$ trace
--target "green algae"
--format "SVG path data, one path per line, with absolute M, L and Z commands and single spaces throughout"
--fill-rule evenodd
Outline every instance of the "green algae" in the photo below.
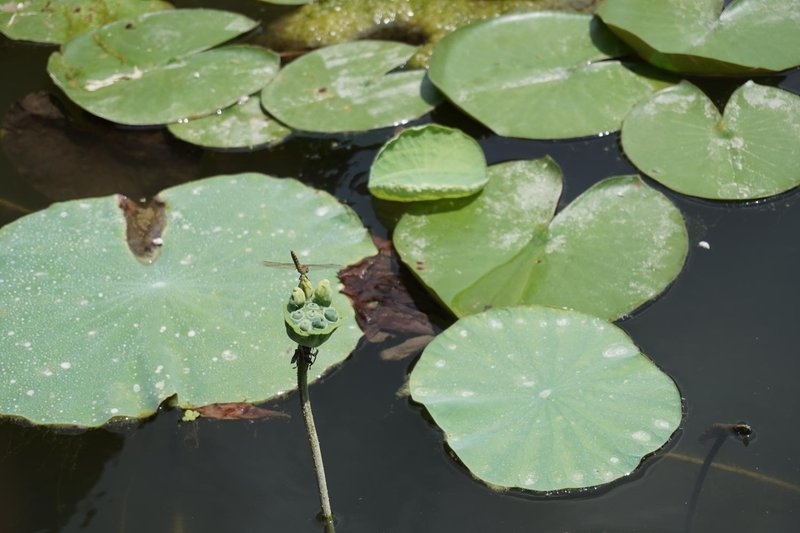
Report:
M 322 0 L 317 3 L 304 6 L 274 22 L 266 32 L 266 45 L 275 50 L 292 50 L 311 49 L 361 39 L 380 39 L 397 40 L 420 46 L 419 50 L 409 61 L 408 66 L 412 68 L 426 68 L 435 45 L 443 36 L 467 24 L 509 13 L 545 10 L 563 10 L 593 12 L 599 0 Z

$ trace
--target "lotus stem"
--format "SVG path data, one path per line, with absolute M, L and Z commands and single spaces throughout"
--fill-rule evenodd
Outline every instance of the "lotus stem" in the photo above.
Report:
M 306 428 L 319 490 L 321 513 L 318 518 L 326 524 L 325 532 L 334 532 L 333 517 L 328 492 L 320 445 L 314 421 L 308 389 L 307 376 L 309 367 L 313 360 L 313 356 L 310 348 L 299 345 L 295 353 L 297 369 L 298 386 L 303 416 Z

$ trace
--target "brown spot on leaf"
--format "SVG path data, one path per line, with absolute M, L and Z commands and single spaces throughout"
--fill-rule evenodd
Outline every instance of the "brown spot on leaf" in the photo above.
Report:
M 124 196 L 119 196 L 119 206 L 124 214 L 127 226 L 126 231 L 126 238 L 130 250 L 139 261 L 145 264 L 151 264 L 159 257 L 162 244 L 161 236 L 166 225 L 164 203 L 157 199 L 144 203 L 138 203 Z

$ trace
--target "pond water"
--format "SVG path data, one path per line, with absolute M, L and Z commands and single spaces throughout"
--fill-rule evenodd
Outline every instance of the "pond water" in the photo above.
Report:
M 381 346 L 362 342 L 345 364 L 311 387 L 337 527 L 340 532 L 543 531 L 684 531 L 693 506 L 692 531 L 794 531 L 800 516 L 800 435 L 796 381 L 800 374 L 798 308 L 800 301 L 800 193 L 796 190 L 769 200 L 749 203 L 720 203 L 682 197 L 648 181 L 673 199 L 686 218 L 691 247 L 685 269 L 663 296 L 619 323 L 647 355 L 675 379 L 685 399 L 685 419 L 670 445 L 629 477 L 599 489 L 569 494 L 497 493 L 476 480 L 448 454 L 440 431 L 401 392 L 414 358 L 388 362 L 377 357 Z M 178 422 L 182 413 L 168 409 L 142 423 L 72 434 L 0 420 L 0 532 L 70 531 L 135 532 L 320 531 L 315 480 L 296 394 L 265 406 L 291 414 L 291 420 Z M 374 235 L 390 237 L 366 189 L 369 164 L 389 130 L 350 141 L 295 139 L 273 149 L 249 153 L 207 152 L 188 146 L 160 132 L 116 129 L 68 105 L 48 79 L 44 66 L 52 48 L 0 39 L 0 62 L 6 73 L 0 89 L 0 110 L 15 126 L 0 154 L 0 225 L 59 200 L 123 192 L 136 197 L 150 195 L 167 186 L 212 175 L 250 171 L 301 178 L 305 183 L 327 190 L 353 207 Z M 538 142 L 498 137 L 444 105 L 433 113 L 437 122 L 459 127 L 479 140 L 490 163 L 552 155 L 563 169 L 566 183 L 562 206 L 605 176 L 636 172 L 620 151 L 618 135 L 561 142 Z M 714 440 L 700 440 L 711 424 L 745 422 L 755 431 L 748 447 L 732 437 L 722 445 L 697 493 L 696 481 Z M 403 278 L 421 306 L 443 328 L 452 321 L 404 271 Z M 265 20 L 284 10 L 250 1 L 227 2 L 225 8 Z M 38 90 L 54 95 L 67 119 L 54 114 L 48 98 L 26 100 L 30 113 L 11 115 L 11 107 Z M 772 81 L 800 93 L 800 71 Z M 203 2 L 177 2 L 182 8 Z

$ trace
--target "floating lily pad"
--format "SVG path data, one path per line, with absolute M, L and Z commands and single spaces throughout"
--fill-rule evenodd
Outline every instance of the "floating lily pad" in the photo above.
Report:
M 566 138 L 590 135 L 619 129 L 622 119 L 638 100 L 665 86 L 665 82 L 639 74 L 631 67 L 611 59 L 628 53 L 628 48 L 590 15 L 549 12 L 539 12 L 505 16 L 457 30 L 440 41 L 430 62 L 430 76 L 435 85 L 453 102 L 499 135 L 529 138 Z
M 255 21 L 234 13 L 202 9 L 182 9 L 147 14 L 128 20 L 121 20 L 69 41 L 60 52 L 55 52 L 49 59 L 48 70 L 54 82 L 77 104 L 93 114 L 118 123 L 133 125 L 163 124 L 206 115 L 231 105 L 243 97 L 258 91 L 276 74 L 280 60 L 275 53 L 257 46 L 232 46 L 207 50 L 256 27 Z
M 297 345 L 288 339 L 283 321 L 283 306 L 298 278 L 292 269 L 264 268 L 262 259 L 286 259 L 291 248 L 304 259 L 350 264 L 375 251 L 357 217 L 328 194 L 311 189 L 292 179 L 277 179 L 255 173 L 207 179 L 165 190 L 161 196 L 168 208 L 161 255 L 151 266 L 140 263 L 131 253 L 126 242 L 126 224 L 115 197 L 66 202 L 20 219 L 0 229 L 0 294 L 0 412 L 40 423 L 97 426 L 116 416 L 136 417 L 152 414 L 162 400 L 176 393 L 182 408 L 217 403 L 263 400 L 294 388 L 296 376 L 289 362 Z M 342 314 L 342 327 L 321 350 L 313 368 L 319 373 L 348 356 L 360 336 L 349 301 L 337 292 L 333 301 Z M 311 280 L 336 279 L 333 269 L 311 269 Z
M 494 269 L 455 297 L 452 305 L 457 314 L 463 315 L 481 311 L 488 307 L 531 303 L 575 309 L 608 319 L 621 318 L 662 292 L 680 272 L 688 251 L 688 236 L 681 213 L 665 196 L 647 185 L 637 176 L 621 176 L 608 178 L 596 184 L 580 196 L 555 217 L 547 228 L 539 227 L 526 247 L 510 261 Z
M 747 200 L 775 195 L 800 185 L 800 97 L 780 89 L 747 82 L 732 94 L 722 116 L 710 99 L 691 83 L 683 83 L 659 92 L 636 106 L 623 123 L 622 142 L 625 153 L 639 169 L 670 188 L 682 193 L 705 198 L 725 200 Z
M 553 215 L 562 189 L 560 168 L 551 158 L 546 158 L 530 161 L 516 161 L 490 166 L 488 170 L 489 181 L 477 198 L 466 200 L 444 200 L 415 206 L 399 220 L 393 236 L 394 244 L 402 259 L 445 305 L 452 307 L 454 296 L 497 266 L 510 260 L 529 242 L 538 226 L 549 222 Z
M 440 98 L 437 92 L 425 79 L 425 70 L 390 72 L 406 63 L 416 49 L 411 45 L 385 41 L 357 41 L 325 48 L 309 53 L 286 66 L 262 92 L 262 102 L 268 112 L 293 129 L 315 132 L 341 132 L 362 131 L 404 123 L 430 111 Z
M 576 309 L 609 319 L 619 318 L 661 293 L 678 274 L 688 252 L 688 238 L 681 214 L 665 196 L 644 184 L 636 175 L 607 178 L 586 191 L 552 219 L 560 191 L 560 170 L 548 159 L 542 159 L 528 172 L 512 171 L 499 181 L 492 176 L 481 194 L 467 205 L 454 200 L 431 203 L 403 216 L 395 229 L 394 241 L 401 258 L 441 301 L 459 316 L 480 312 L 488 307 L 524 304 L 539 304 Z
M 486 162 L 481 146 L 471 137 L 458 130 L 432 124 L 404 130 L 381 148 L 371 168 L 368 187 L 371 194 L 384 200 L 407 201 L 430 200 L 468 196 L 477 192 L 487 183 Z
M 410 375 L 411 398 L 424 404 L 437 425 L 444 431 L 447 443 L 474 476 L 494 486 L 544 491 L 588 487 L 603 484 L 627 475 L 638 466 L 643 457 L 663 447 L 678 426 L 682 418 L 681 396 L 674 382 L 643 355 L 622 330 L 598 318 L 573 311 L 558 310 L 542 307 L 498 308 L 460 320 L 430 343 Z
M 168 129 L 175 137 L 190 143 L 210 148 L 233 149 L 252 149 L 276 144 L 283 141 L 292 131 L 265 114 L 261 108 L 260 100 L 257 96 L 244 98 L 232 106 L 216 113 L 205 117 L 169 124 Z
M 172 9 L 172 4 L 157 0 L 26 0 L 18 2 L 10 1 L 0 5 L 0 31 L 11 39 L 60 44 L 78 35 L 123 18 L 133 17 L 148 12 Z
M 724 0 L 665 0 L 657 2 L 646 2 L 638 0 L 604 0 L 598 8 L 598 14 L 609 27 L 643 57 L 658 67 L 679 72 L 710 74 L 743 74 L 784 70 L 800 64 L 800 3 L 796 0 L 738 0 L 725 5 Z

